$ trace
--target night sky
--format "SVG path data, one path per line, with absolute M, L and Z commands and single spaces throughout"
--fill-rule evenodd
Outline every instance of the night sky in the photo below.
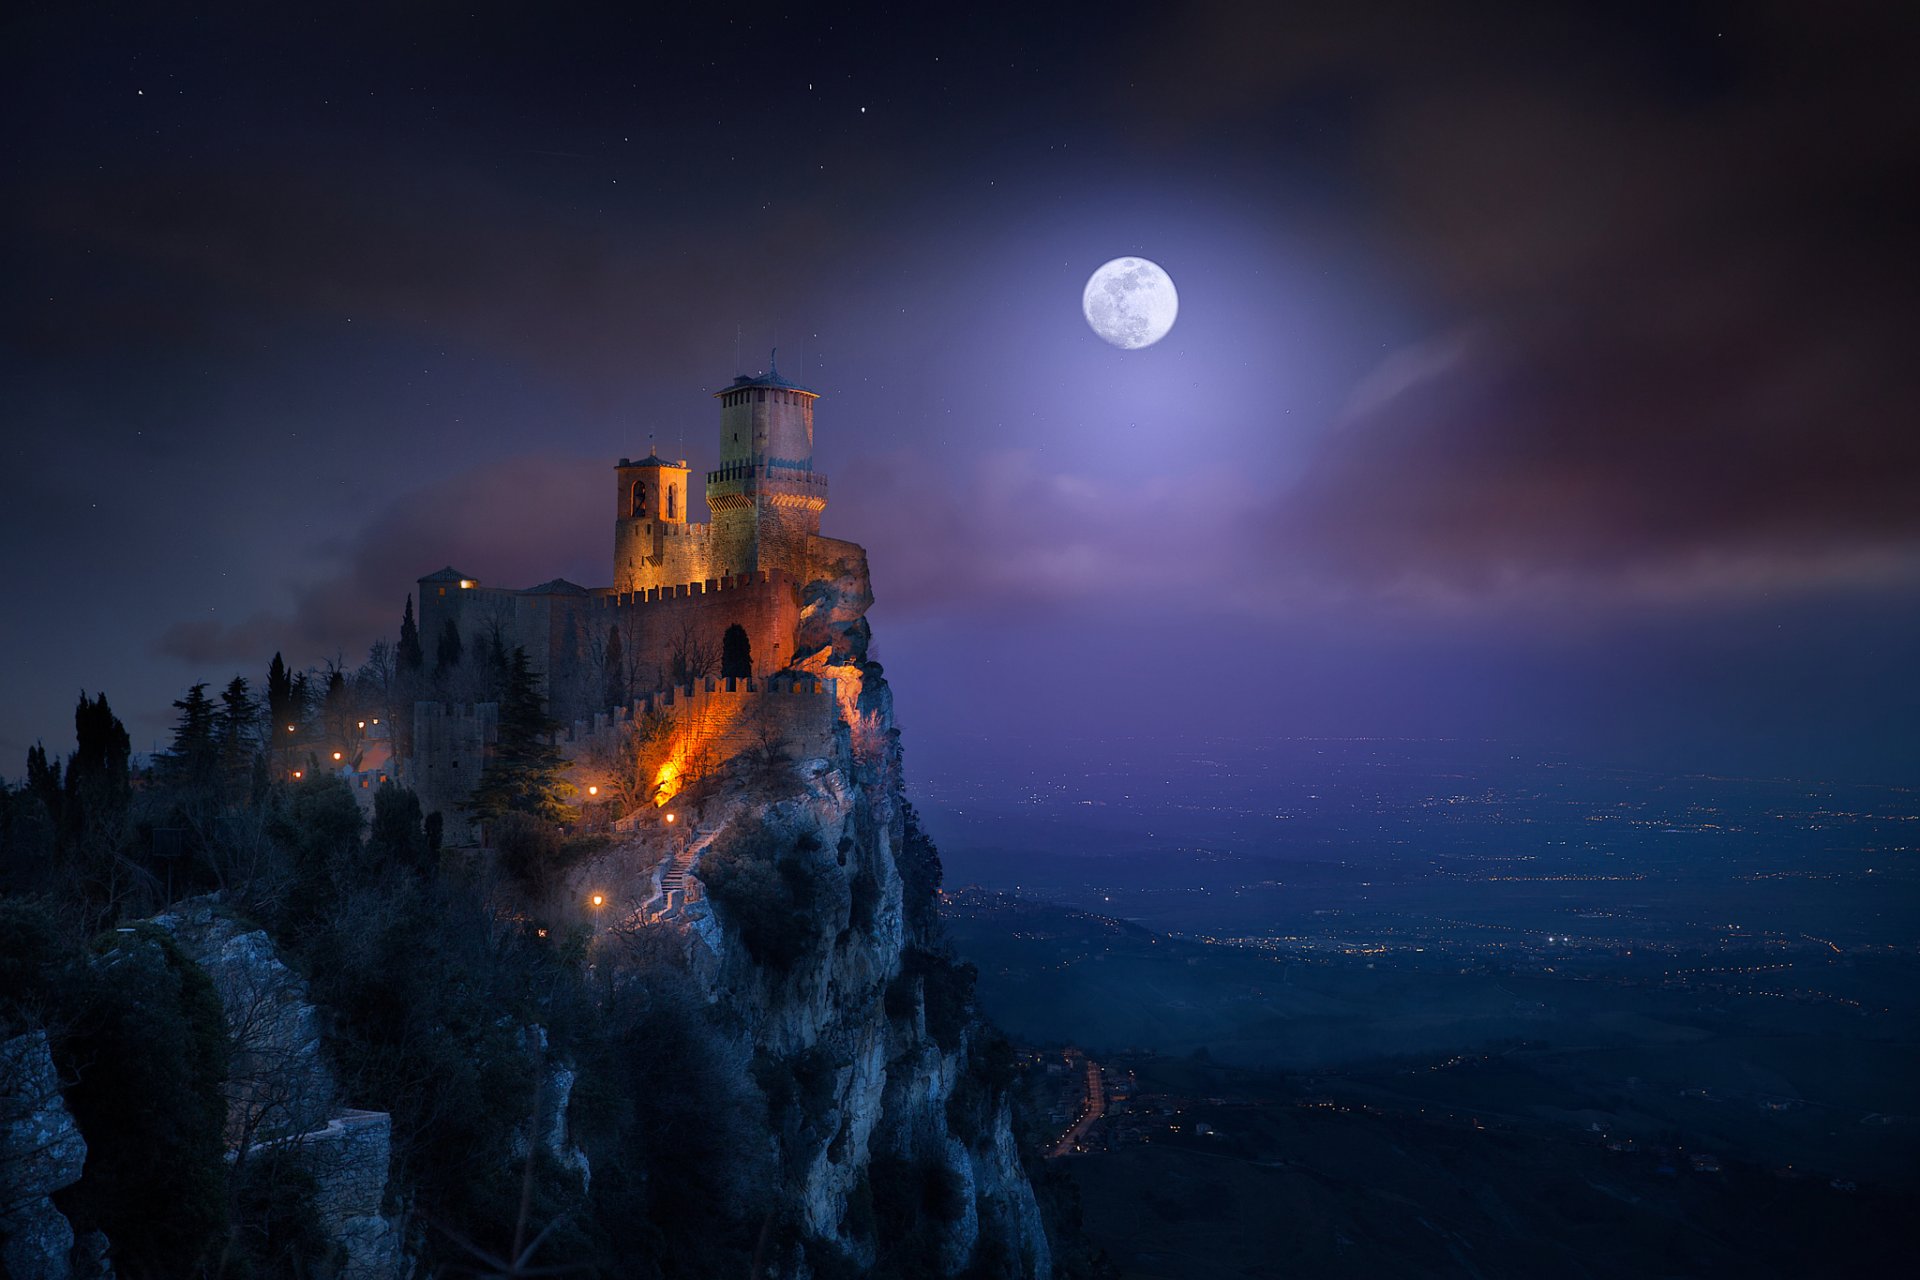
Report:
M 447 563 L 492 585 L 611 579 L 612 461 L 657 446 L 703 469 L 716 457 L 717 386 L 768 365 L 821 391 L 816 459 L 834 483 L 824 530 L 871 548 L 875 623 L 915 772 L 966 773 L 999 748 L 1066 769 L 1101 735 L 1468 736 L 1629 765 L 1895 781 L 1920 775 L 1920 287 L 1915 260 L 1916 8 L 1910 5 L 1624 3 L 1496 6 L 1345 2 L 1314 5 L 895 6 L 891 12 L 693 17 L 672 9 L 403 5 L 377 17 L 268 5 L 198 18 L 94 5 L 15 5 L 0 30 L 6 129 L 0 648 L 0 772 L 17 777 L 30 741 L 69 748 L 76 693 L 104 689 L 143 750 L 163 740 L 186 684 L 344 657 L 394 633 L 412 580 Z M 1093 268 L 1126 253 L 1161 262 L 1181 289 L 1180 321 L 1157 347 L 1121 352 L 1088 331 L 1079 294 Z

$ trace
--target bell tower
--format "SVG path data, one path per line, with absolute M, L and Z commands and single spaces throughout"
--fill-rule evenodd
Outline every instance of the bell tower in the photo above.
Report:
M 772 357 L 767 374 L 739 376 L 714 396 L 721 401 L 720 467 L 707 475 L 707 501 L 713 517 L 713 550 L 716 570 L 729 574 L 781 568 L 805 581 L 811 561 L 810 540 L 818 535 L 822 511 L 827 503 L 827 479 L 813 469 L 813 411 L 819 394 L 782 377 Z
M 647 458 L 635 461 L 623 457 L 616 466 L 615 590 L 629 591 L 663 584 L 670 575 L 665 572 L 667 538 L 685 529 L 688 468 L 685 461 L 669 462 L 650 452 Z

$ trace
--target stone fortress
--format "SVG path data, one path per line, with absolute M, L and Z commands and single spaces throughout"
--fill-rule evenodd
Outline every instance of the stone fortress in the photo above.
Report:
M 477 655 L 497 641 L 508 652 L 522 647 L 542 680 L 550 713 L 566 727 L 560 739 L 586 796 L 594 752 L 645 716 L 664 716 L 687 729 L 680 757 L 696 750 L 721 759 L 774 732 L 803 754 L 828 740 L 843 708 L 850 713 L 858 689 L 841 690 L 826 652 L 802 653 L 795 647 L 809 613 L 808 584 L 866 579 L 863 548 L 819 533 L 828 479 L 812 468 L 815 392 L 786 380 L 771 361 L 767 374 L 739 376 L 713 397 L 720 401 L 719 464 L 705 479 L 711 523 L 688 521 L 689 467 L 685 460 L 621 458 L 614 471 L 614 584 L 590 588 L 560 578 L 526 589 L 495 588 L 450 567 L 418 579 L 418 625 L 428 667 L 434 667 L 449 627 L 458 633 L 463 654 Z M 472 838 L 461 807 L 477 783 L 497 727 L 497 707 L 417 703 L 399 771 L 429 811 L 443 812 L 450 840 Z M 733 628 L 744 634 L 747 676 L 721 674 L 718 658 Z M 626 691 L 625 705 L 608 705 L 609 686 Z

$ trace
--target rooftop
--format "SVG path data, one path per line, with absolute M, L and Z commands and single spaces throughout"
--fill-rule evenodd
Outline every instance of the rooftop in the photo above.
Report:
M 763 373 L 737 375 L 729 385 L 714 394 L 726 394 L 739 389 L 764 387 L 790 390 L 818 398 L 818 392 L 789 380 L 780 375 L 777 368 L 777 347 L 770 356 L 769 370 Z

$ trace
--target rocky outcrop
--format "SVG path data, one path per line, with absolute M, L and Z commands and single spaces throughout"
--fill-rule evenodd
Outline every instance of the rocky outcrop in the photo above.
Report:
M 35 1030 L 0 1042 L 0 1274 L 57 1280 L 100 1274 L 105 1255 L 104 1241 L 95 1233 L 81 1244 L 82 1267 L 75 1267 L 76 1239 L 72 1226 L 51 1200 L 51 1194 L 79 1181 L 86 1158 L 87 1146 L 64 1103 L 46 1032 Z
M 869 654 L 867 564 L 858 547 L 844 547 L 831 576 L 808 585 L 796 641 L 796 667 L 837 680 L 842 725 L 827 756 L 792 761 L 772 773 L 764 760 L 735 759 L 674 803 L 681 821 L 674 834 L 688 889 L 661 923 L 682 932 L 688 964 L 712 1002 L 723 1005 L 754 1060 L 786 1065 L 817 1085 L 799 1090 L 815 1113 L 775 1122 L 791 1212 L 804 1235 L 870 1266 L 879 1247 L 871 1232 L 874 1164 L 937 1171 L 955 1191 L 953 1213 L 938 1225 L 938 1267 L 956 1275 L 990 1256 L 1003 1274 L 1050 1276 L 1051 1254 L 1035 1197 L 1020 1163 L 1006 1098 L 981 1103 L 985 1118 L 969 1135 L 950 1131 L 949 1103 L 958 1088 L 987 1092 L 968 1078 L 975 1025 L 942 1047 L 928 1031 L 923 982 L 901 978 L 910 951 L 935 949 L 923 910 L 917 921 L 906 908 L 901 863 L 906 827 L 891 691 Z M 709 858 L 742 834 L 800 860 L 817 899 L 810 907 L 818 944 L 792 965 L 765 964 L 708 882 Z M 597 867 L 585 874 L 605 881 L 610 869 Z M 584 878 L 571 892 L 590 891 Z
M 280 960 L 267 933 L 231 915 L 216 896 L 185 900 L 152 922 L 169 933 L 183 952 L 207 972 L 220 999 L 229 1037 L 226 1134 L 229 1161 L 245 1159 L 260 1151 L 296 1152 L 315 1180 L 319 1219 L 344 1256 L 339 1280 L 389 1280 L 410 1271 L 400 1218 L 383 1213 L 391 1167 L 391 1126 L 388 1114 L 340 1108 L 336 1084 L 322 1051 L 319 1013 L 309 1001 L 306 984 Z

